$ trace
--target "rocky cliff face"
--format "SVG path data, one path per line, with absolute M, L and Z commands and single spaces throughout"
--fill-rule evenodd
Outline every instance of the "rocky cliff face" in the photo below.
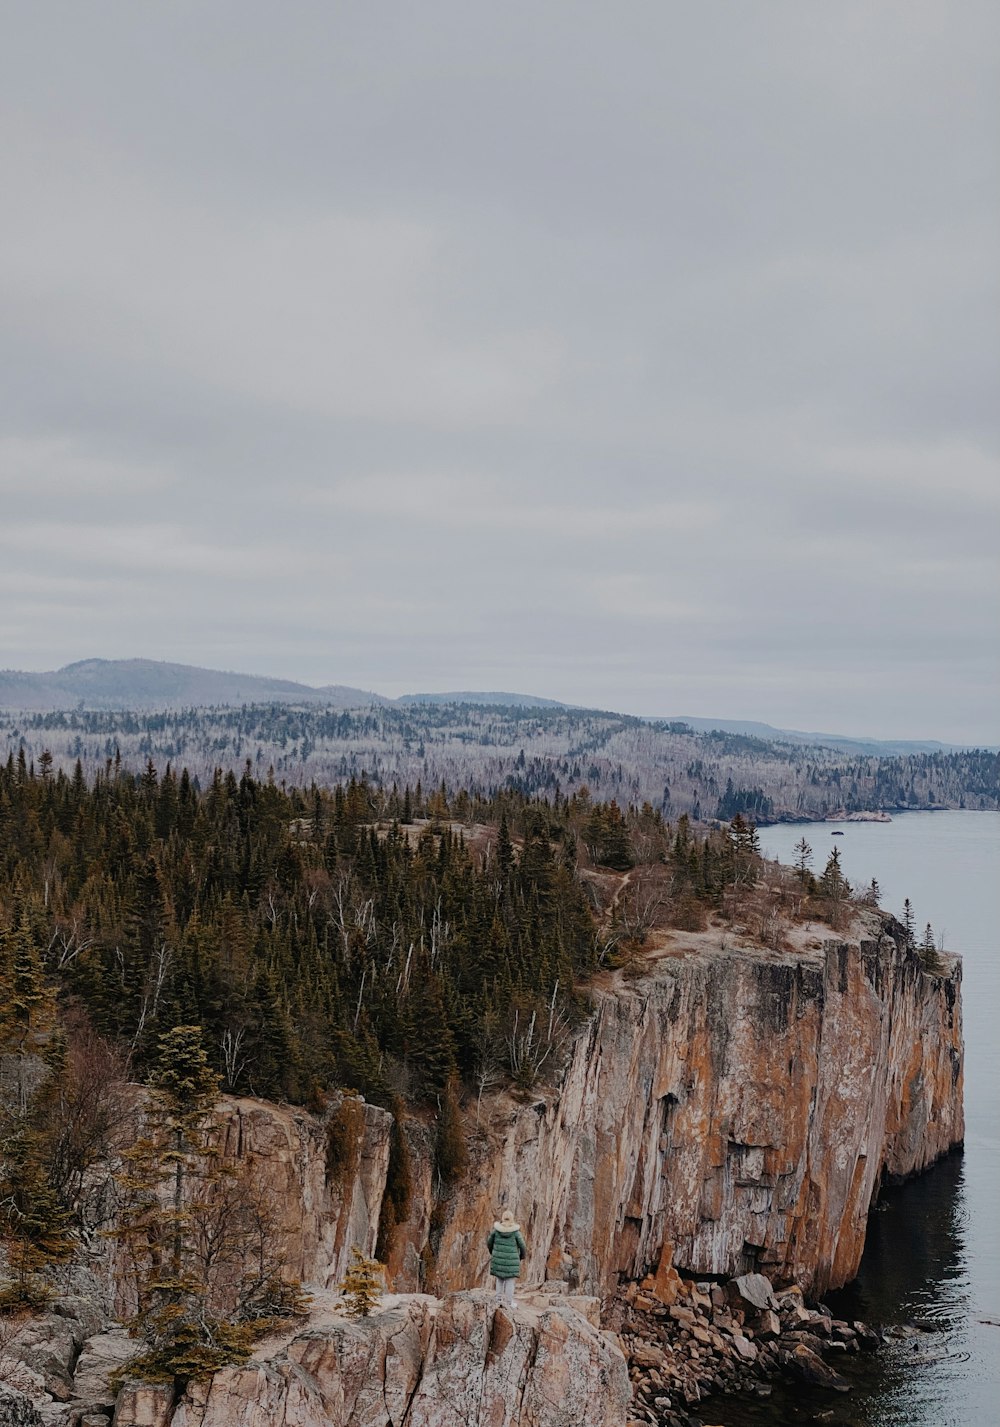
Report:
M 559 1087 L 524 1106 L 502 1097 L 489 1107 L 489 1128 L 474 1139 L 471 1172 L 435 1211 L 430 1129 L 414 1122 L 410 1132 L 415 1188 L 409 1220 L 398 1230 L 389 1267 L 397 1290 L 453 1291 L 486 1281 L 485 1236 L 500 1204 L 511 1204 L 527 1231 L 527 1281 L 564 1278 L 580 1292 L 608 1295 L 620 1275 L 637 1279 L 651 1269 L 669 1277 L 671 1263 L 693 1275 L 728 1275 L 756 1269 L 817 1294 L 854 1276 L 863 1248 L 867 1212 L 881 1177 L 916 1173 L 963 1140 L 960 964 L 952 958 L 937 976 L 889 938 L 834 943 L 794 954 L 712 948 L 696 937 L 652 961 L 645 976 L 597 992 L 594 1015 L 578 1036 Z M 329 1174 L 322 1128 L 310 1116 L 243 1100 L 229 1103 L 223 1127 L 228 1153 L 261 1166 L 286 1214 L 293 1261 L 304 1280 L 329 1286 L 340 1280 L 351 1243 L 373 1252 L 389 1154 L 390 1116 L 374 1107 L 357 1106 L 355 1150 L 347 1173 Z
M 559 1097 L 510 1119 L 497 1157 L 480 1164 L 480 1183 L 466 1187 L 439 1248 L 439 1271 L 451 1277 L 474 1252 L 486 1205 L 508 1193 L 527 1222 L 533 1273 L 565 1271 L 588 1292 L 608 1293 L 618 1273 L 637 1278 L 651 1265 L 672 1263 L 696 1276 L 759 1269 L 778 1281 L 795 1281 L 814 1294 L 853 1277 L 862 1253 L 867 1212 L 882 1174 L 907 1175 L 927 1166 L 962 1139 L 962 1038 L 957 964 L 943 977 L 927 976 L 915 956 L 884 940 L 828 944 L 813 957 L 711 952 L 662 959 L 654 974 L 601 999 L 594 1020 L 579 1042 Z

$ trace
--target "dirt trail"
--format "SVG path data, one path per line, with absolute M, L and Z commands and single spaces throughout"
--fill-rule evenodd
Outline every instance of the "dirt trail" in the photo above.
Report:
M 603 927 L 605 931 L 612 923 L 615 911 L 623 894 L 631 880 L 634 869 L 630 869 L 624 873 L 614 894 L 605 912 Z

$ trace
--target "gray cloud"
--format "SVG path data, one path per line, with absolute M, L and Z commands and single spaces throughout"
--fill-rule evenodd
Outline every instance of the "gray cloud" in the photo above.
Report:
M 146 655 L 380 688 L 504 686 L 646 713 L 712 713 L 862 733 L 996 741 L 998 469 L 998 15 L 988 3 L 668 4 L 351 5 L 235 3 L 105 4 L 8 5 L 0 70 L 0 366 L 0 662 L 36 669 L 86 655 Z

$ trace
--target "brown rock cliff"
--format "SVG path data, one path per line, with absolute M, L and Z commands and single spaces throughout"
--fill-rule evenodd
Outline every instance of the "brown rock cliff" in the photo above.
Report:
M 437 1281 L 450 1286 L 483 1262 L 479 1244 L 501 1195 L 510 1198 L 528 1233 L 528 1278 L 564 1272 L 580 1290 L 608 1295 L 619 1275 L 636 1279 L 665 1260 L 695 1276 L 760 1270 L 778 1282 L 793 1281 L 815 1295 L 854 1276 L 862 1253 L 867 1214 L 882 1175 L 905 1176 L 925 1168 L 963 1139 L 960 963 L 952 957 L 942 975 L 924 973 L 917 955 L 884 936 L 879 941 L 828 942 L 819 953 L 791 955 L 722 950 L 662 959 L 648 976 L 600 997 L 594 1017 L 578 1040 L 559 1093 L 511 1111 L 492 1152 L 482 1156 L 455 1200 L 437 1250 Z M 419 1226 L 410 1226 L 411 1247 L 420 1239 Z
M 577 1037 L 559 1085 L 526 1105 L 498 1096 L 489 1107 L 489 1131 L 472 1139 L 471 1169 L 436 1212 L 430 1129 L 415 1121 L 409 1127 L 415 1189 L 409 1220 L 398 1230 L 389 1268 L 397 1291 L 451 1291 L 486 1282 L 485 1236 L 500 1204 L 511 1203 L 528 1239 L 527 1281 L 564 1277 L 580 1292 L 609 1295 L 620 1275 L 635 1278 L 673 1264 L 691 1274 L 733 1274 L 755 1269 L 816 1294 L 852 1278 L 861 1257 L 868 1209 L 882 1177 L 915 1174 L 963 1140 L 960 962 L 947 957 L 942 974 L 925 973 L 916 954 L 885 936 L 790 954 L 699 947 L 660 958 L 641 978 L 596 993 L 594 1013 Z M 329 1174 L 322 1126 L 308 1114 L 249 1101 L 229 1101 L 220 1128 L 233 1161 L 249 1159 L 263 1172 L 286 1219 L 291 1262 L 304 1280 L 329 1287 L 341 1279 L 352 1242 L 373 1253 L 388 1159 L 390 1116 L 375 1107 L 358 1105 L 355 1152 L 344 1177 Z

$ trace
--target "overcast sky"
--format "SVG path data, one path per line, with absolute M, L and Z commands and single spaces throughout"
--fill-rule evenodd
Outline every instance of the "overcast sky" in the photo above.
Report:
M 152 657 L 378 690 L 513 689 L 632 712 L 758 718 L 780 725 L 872 735 L 998 742 L 1000 282 L 1000 5 L 964 1 L 547 3 L 152 0 L 0 0 L 0 665 L 39 670 L 84 657 Z

